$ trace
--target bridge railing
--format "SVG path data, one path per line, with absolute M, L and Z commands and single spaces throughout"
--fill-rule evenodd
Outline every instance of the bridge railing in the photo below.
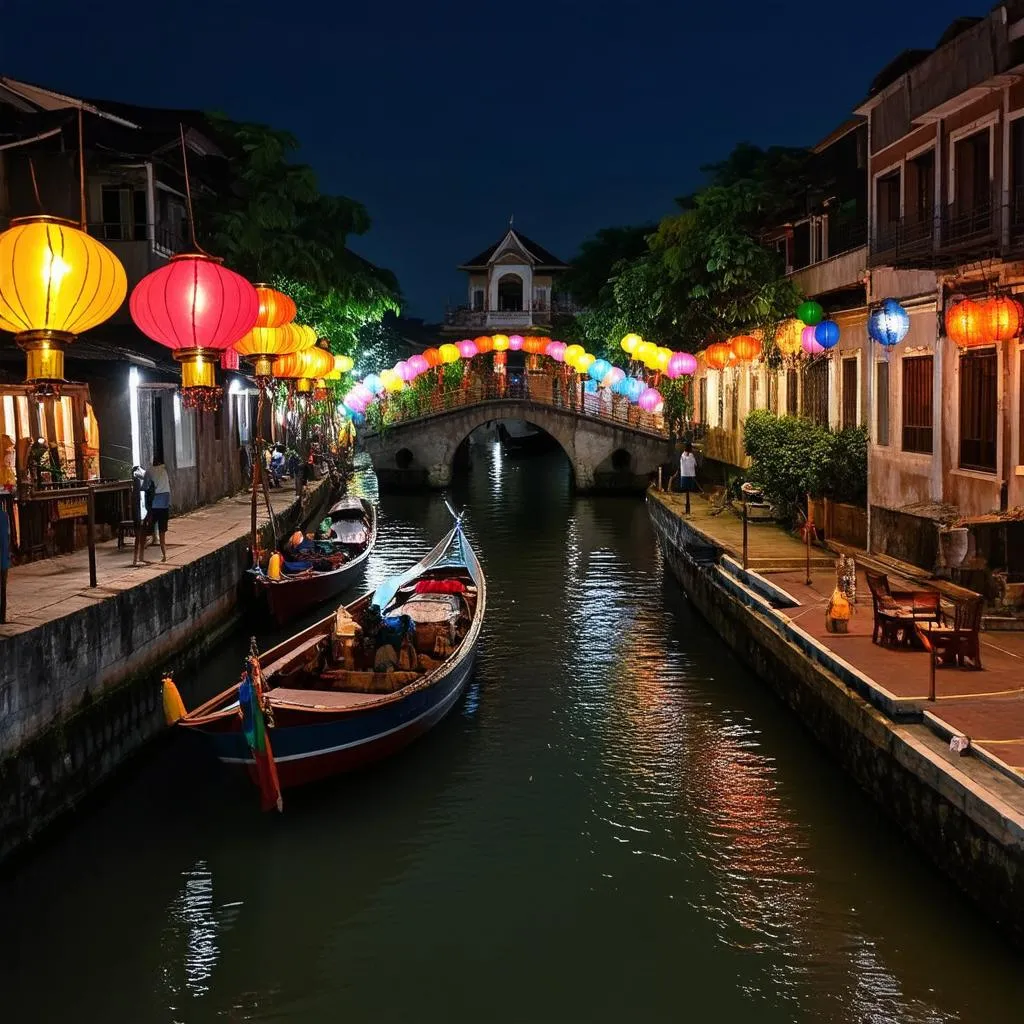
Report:
M 617 423 L 629 429 L 663 438 L 671 436 L 663 415 L 644 411 L 624 397 L 613 394 L 605 387 L 594 393 L 585 393 L 577 376 L 568 380 L 543 374 L 526 373 L 521 379 L 501 374 L 482 375 L 465 379 L 461 387 L 417 393 L 412 391 L 382 397 L 366 425 L 367 432 L 374 433 L 395 425 L 494 401 L 529 401 L 569 411 L 578 416 Z

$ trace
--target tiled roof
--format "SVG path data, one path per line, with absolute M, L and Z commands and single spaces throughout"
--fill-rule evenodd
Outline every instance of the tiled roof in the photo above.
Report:
M 490 261 L 510 233 L 520 246 L 533 260 L 537 266 L 568 269 L 568 265 L 546 249 L 514 229 L 510 229 L 497 241 L 487 249 L 459 267 L 459 269 L 482 269 L 487 267 Z

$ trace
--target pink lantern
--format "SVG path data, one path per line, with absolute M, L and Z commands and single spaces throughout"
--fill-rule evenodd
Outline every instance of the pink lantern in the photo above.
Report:
M 413 373 L 413 377 L 418 376 L 425 372 L 429 369 L 429 364 L 423 355 L 416 354 L 411 356 L 407 362 Z
M 465 339 L 457 343 L 457 347 L 460 355 L 464 358 L 469 359 L 477 355 L 479 350 L 475 342 L 469 339 Z
M 647 388 L 639 395 L 638 404 L 645 412 L 656 413 L 660 411 L 663 406 L 663 397 L 657 389 L 653 388 Z
M 625 378 L 625 371 L 618 367 L 613 367 L 600 382 L 600 386 L 605 387 L 611 387 Z
M 524 340 L 522 336 L 518 335 L 509 336 L 509 349 L 512 351 L 519 351 L 522 349 Z
M 557 341 L 552 341 L 546 345 L 545 354 L 558 362 L 563 362 L 566 348 L 565 342 Z
M 414 371 L 407 361 L 402 360 L 397 363 L 394 368 L 394 372 L 400 380 L 407 383 L 414 379 L 416 375 Z
M 801 335 L 801 346 L 805 354 L 811 356 L 817 355 L 826 351 L 815 338 L 815 326 L 804 326 Z
M 696 358 L 692 354 L 683 352 L 674 352 L 669 360 L 666 372 L 667 376 L 671 379 L 676 379 L 684 375 L 691 375 L 696 372 L 697 364 Z

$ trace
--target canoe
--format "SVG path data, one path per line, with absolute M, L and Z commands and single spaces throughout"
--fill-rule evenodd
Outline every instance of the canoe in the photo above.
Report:
M 251 569 L 257 600 L 263 603 L 273 622 L 281 626 L 304 612 L 338 596 L 361 576 L 377 538 L 376 506 L 364 499 L 347 496 L 335 504 L 327 514 L 332 523 L 332 539 L 316 542 L 323 556 L 345 555 L 348 559 L 337 568 L 326 570 L 310 568 L 294 572 L 283 572 L 280 579 L 272 580 L 261 567 Z
M 438 723 L 457 703 L 471 677 L 486 606 L 486 580 L 476 556 L 458 524 L 415 566 L 261 655 L 254 654 L 272 754 L 281 789 L 298 786 L 364 766 L 396 752 Z M 178 720 L 179 726 L 204 734 L 222 763 L 245 767 L 256 781 L 259 767 L 242 727 L 240 688 L 237 683 Z M 381 640 L 393 638 L 396 629 L 405 632 L 404 656 L 415 659 L 415 668 L 380 670 L 395 652 L 394 645 L 378 646 Z

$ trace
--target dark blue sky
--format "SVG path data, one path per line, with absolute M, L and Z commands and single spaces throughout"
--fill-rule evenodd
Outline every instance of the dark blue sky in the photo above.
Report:
M 413 315 L 439 319 L 446 301 L 465 301 L 465 281 L 453 268 L 497 239 L 514 212 L 516 226 L 567 260 L 583 238 L 602 226 L 655 219 L 671 210 L 673 198 L 700 183 L 699 166 L 724 157 L 735 143 L 811 145 L 845 118 L 880 68 L 905 48 L 933 46 L 953 17 L 986 13 L 949 0 L 864 0 L 853 6 L 803 0 L 689 4 L 636 0 L 614 4 L 568 0 L 482 2 L 272 3 L 267 0 L 214 0 L 128 5 L 110 0 L 0 0 L 0 73 L 73 93 L 153 105 L 219 109 L 238 119 L 262 121 L 295 132 L 325 191 L 345 193 L 366 203 L 375 224 L 369 234 L 354 241 L 354 249 L 397 273 Z

